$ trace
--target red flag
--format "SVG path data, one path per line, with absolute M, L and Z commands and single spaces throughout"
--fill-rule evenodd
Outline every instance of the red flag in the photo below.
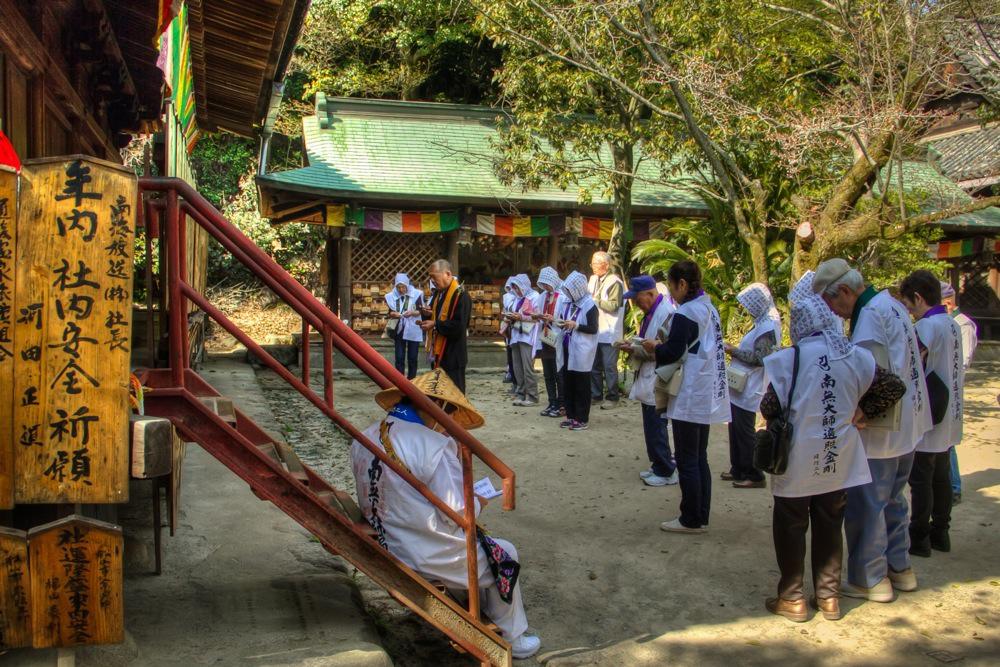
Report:
M 1 129 L 0 132 L 0 165 L 11 167 L 19 173 L 21 169 L 21 162 L 13 146 Z

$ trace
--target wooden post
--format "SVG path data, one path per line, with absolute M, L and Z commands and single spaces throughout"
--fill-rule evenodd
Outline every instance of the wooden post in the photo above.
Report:
M 14 474 L 13 467 L 15 444 L 13 422 L 15 362 L 16 356 L 16 342 L 14 337 L 15 311 L 15 286 L 14 277 L 17 242 L 17 213 L 18 209 L 17 190 L 18 177 L 12 170 L 0 166 L 0 509 L 10 509 L 14 503 L 13 487 Z
M 0 651 L 21 647 L 31 646 L 32 640 L 31 615 L 31 590 L 28 563 L 28 549 L 27 534 L 22 531 L 0 527 Z
M 325 297 L 327 307 L 334 313 L 338 313 L 339 294 L 337 276 L 338 259 L 337 238 L 333 227 L 328 227 L 326 231 L 325 253 L 326 265 L 326 292 Z
M 452 267 L 452 273 L 457 276 L 460 274 L 459 259 L 458 232 L 456 231 L 452 231 L 447 234 L 447 258 Z
M 40 648 L 116 643 L 123 641 L 122 568 L 123 537 L 120 527 L 78 515 L 71 516 L 31 529 L 28 534 L 32 604 L 33 647 Z
M 15 285 L 14 469 L 16 503 L 122 503 L 128 499 L 128 399 L 134 234 L 137 187 L 135 175 L 119 165 L 81 156 L 26 161 L 22 172 L 21 217 L 34 223 L 18 233 Z
M 338 309 L 340 320 L 351 320 L 351 292 L 352 270 L 352 249 L 353 241 L 346 239 L 342 236 L 338 242 L 337 273 Z
M 558 263 L 560 258 L 559 235 L 553 235 L 548 237 L 548 255 L 547 264 L 558 271 Z

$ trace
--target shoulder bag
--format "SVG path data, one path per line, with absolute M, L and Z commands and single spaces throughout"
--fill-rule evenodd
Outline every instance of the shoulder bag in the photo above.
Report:
M 754 467 L 773 475 L 783 475 L 787 469 L 793 434 L 792 426 L 789 420 L 790 411 L 797 380 L 800 352 L 798 346 L 793 346 L 794 353 L 792 380 L 787 399 L 780 415 L 769 421 L 767 428 L 756 431 L 753 458 Z

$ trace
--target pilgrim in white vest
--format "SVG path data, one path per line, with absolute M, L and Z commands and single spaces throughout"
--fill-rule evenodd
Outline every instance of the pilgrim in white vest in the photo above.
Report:
M 510 333 L 509 320 L 504 316 L 511 311 L 511 309 L 516 299 L 513 290 L 514 276 L 509 276 L 505 282 L 502 298 L 502 307 L 500 327 L 499 331 L 504 340 L 507 359 L 507 368 L 504 379 L 504 383 L 508 383 L 512 385 L 509 391 L 511 394 L 515 394 L 514 381 L 513 360 L 510 339 Z
M 808 289 L 791 306 L 791 338 L 794 346 L 772 353 L 763 360 L 769 384 L 759 406 L 777 442 L 781 419 L 791 427 L 786 469 L 772 476 L 774 548 L 780 575 L 776 596 L 765 600 L 767 610 L 799 623 L 809 619 L 804 582 L 807 530 L 811 530 L 811 551 L 813 591 L 809 604 L 830 621 L 841 618 L 839 603 L 843 552 L 842 531 L 847 496 L 845 490 L 871 481 L 867 460 L 855 419 L 858 410 L 874 417 L 902 396 L 906 388 L 898 378 L 877 367 L 871 352 L 850 343 L 844 335 L 842 322 Z
M 931 417 L 916 334 L 906 308 L 886 291 L 878 291 L 865 283 L 860 273 L 841 258 L 824 261 L 811 278 L 813 292 L 821 296 L 834 313 L 850 321 L 851 342 L 869 350 L 879 365 L 902 379 L 906 386 L 906 393 L 896 408 L 877 422 L 869 422 L 861 433 L 873 482 L 850 488 L 845 516 L 845 532 L 848 550 L 847 582 L 842 590 L 844 595 L 880 602 L 892 602 L 895 598 L 894 591 L 912 591 L 917 589 L 917 579 L 910 562 L 909 509 L 905 491 L 912 467 L 916 445 L 931 427 Z
M 701 271 L 694 262 L 683 260 L 672 265 L 667 275 L 667 283 L 674 300 L 679 304 L 671 320 L 667 340 L 661 343 L 651 340 L 641 341 L 647 352 L 654 353 L 657 367 L 678 366 L 677 373 L 681 373 L 679 390 L 669 397 L 666 416 L 670 419 L 674 438 L 674 452 L 681 490 L 680 517 L 661 523 L 661 530 L 677 533 L 701 533 L 708 529 L 711 499 L 711 475 L 707 455 L 710 426 L 730 421 L 730 402 L 721 319 L 711 299 L 702 288 Z
M 964 369 L 967 371 L 971 365 L 978 342 L 978 328 L 975 322 L 959 309 L 955 290 L 950 283 L 941 281 L 942 303 L 947 309 L 949 314 L 959 326 L 962 334 L 962 348 Z M 957 452 L 954 446 L 950 449 L 951 467 L 951 483 L 953 495 L 953 505 L 960 504 L 962 495 L 962 489 Z
M 753 317 L 753 326 L 742 338 L 738 346 L 725 344 L 725 349 L 731 356 L 728 372 L 732 418 L 729 425 L 730 470 L 719 475 L 724 480 L 731 481 L 735 488 L 764 488 L 766 483 L 763 473 L 753 466 L 753 456 L 756 416 L 766 383 L 763 360 L 778 347 L 781 337 L 781 325 L 780 316 L 767 286 L 761 283 L 751 283 L 737 294 L 737 302 Z
M 509 324 L 511 357 L 514 376 L 514 406 L 533 406 L 538 404 L 538 385 L 534 367 L 534 347 L 538 326 L 533 316 L 537 294 L 532 287 L 529 275 L 521 273 L 513 277 L 512 289 L 515 299 L 509 311 L 505 316 Z
M 613 343 L 622 342 L 624 311 L 624 284 L 621 278 L 610 272 L 611 264 L 610 255 L 602 250 L 593 254 L 591 261 L 592 274 L 588 282 L 588 290 L 598 309 L 598 343 L 592 373 L 592 401 L 603 409 L 610 409 L 618 406 L 620 395 L 618 371 L 618 351 Z
M 465 531 L 358 440 L 351 443 L 351 459 L 359 506 L 375 533 L 375 539 L 392 554 L 423 577 L 457 591 L 468 589 Z M 460 516 L 464 511 L 463 471 L 456 443 L 429 414 L 416 408 L 396 387 L 378 392 L 374 400 L 389 413 L 364 431 L 363 435 L 387 458 L 395 462 L 427 486 L 433 494 Z M 538 637 L 525 633 L 528 627 L 518 575 L 520 568 L 516 549 L 510 542 L 476 531 L 479 542 L 477 558 L 481 606 L 484 614 L 498 626 L 504 639 L 512 643 L 514 658 L 525 658 L 537 652 L 540 646 Z M 445 409 L 463 427 L 470 430 L 482 426 L 485 420 L 440 367 L 414 379 L 414 386 Z M 474 501 L 477 518 L 487 501 L 478 496 Z
M 541 268 L 537 282 L 539 292 L 535 302 L 533 317 L 539 324 L 536 333 L 534 347 L 534 356 L 541 360 L 547 396 L 547 407 L 539 413 L 543 416 L 557 418 L 565 415 L 564 402 L 564 379 L 556 364 L 556 343 L 558 339 L 558 332 L 553 323 L 557 315 L 561 299 L 558 289 L 562 281 L 554 268 L 548 266 Z
M 656 359 L 642 345 L 642 340 L 665 341 L 667 336 L 667 327 L 674 310 L 670 300 L 659 293 L 655 280 L 646 274 L 631 278 L 625 297 L 633 302 L 643 313 L 637 336 L 630 341 L 621 344 L 620 349 L 628 354 L 632 373 L 634 377 L 628 398 L 640 404 L 645 444 L 649 467 L 640 472 L 639 476 L 644 484 L 657 487 L 678 484 L 679 476 L 669 443 L 667 420 L 662 410 L 657 408 L 654 387 L 657 377 L 655 373 Z
M 420 308 L 424 306 L 423 292 L 413 286 L 405 273 L 397 273 L 394 279 L 394 288 L 384 296 L 389 310 L 389 319 L 386 332 L 394 340 L 396 369 L 410 380 L 416 376 L 420 348 L 423 341 L 423 331 L 419 325 L 420 317 Z
M 962 440 L 963 422 L 964 364 L 961 328 L 941 304 L 940 281 L 929 271 L 919 270 L 910 274 L 900 285 L 901 300 L 916 320 L 915 328 L 923 354 L 923 364 L 934 426 L 918 442 L 909 481 L 911 493 L 910 554 L 928 558 L 933 549 L 944 552 L 951 551 L 949 530 L 952 504 L 951 463 L 950 450 Z
M 559 290 L 562 297 L 557 319 L 554 323 L 560 328 L 560 335 L 556 345 L 557 367 L 564 377 L 566 418 L 559 426 L 576 432 L 588 429 L 591 404 L 590 386 L 592 370 L 598 347 L 598 309 L 589 293 L 586 276 L 574 270 L 563 282 Z

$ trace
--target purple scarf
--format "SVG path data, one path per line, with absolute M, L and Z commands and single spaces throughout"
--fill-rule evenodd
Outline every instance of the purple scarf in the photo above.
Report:
M 649 311 L 645 315 L 640 326 L 639 335 L 640 338 L 644 338 L 648 329 L 649 324 L 652 320 L 653 316 L 663 299 L 663 295 L 661 293 L 654 302 Z

